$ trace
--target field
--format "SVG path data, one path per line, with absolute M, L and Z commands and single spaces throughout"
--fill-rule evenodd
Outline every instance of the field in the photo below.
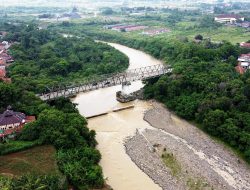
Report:
M 52 146 L 46 146 L 40 146 L 25 150 L 20 152 L 9 154 L 4 156 L 0 156 L 0 174 L 4 175 L 13 176 L 20 176 L 27 173 L 43 174 L 54 173 L 59 173 L 57 166 L 55 155 L 56 151 Z
M 119 32 L 106 29 L 102 28 L 109 23 L 105 23 L 102 17 L 99 17 L 94 19 L 96 20 L 90 19 L 80 20 L 70 21 L 76 24 L 70 28 L 65 28 L 57 27 L 57 31 L 58 30 L 63 33 L 67 33 L 80 36 L 83 34 L 82 31 L 86 31 L 94 36 L 95 33 L 107 33 L 111 35 L 137 39 L 148 39 L 155 38 L 166 39 L 182 37 L 187 37 L 191 42 L 197 34 L 201 34 L 205 38 L 210 38 L 214 42 L 228 41 L 234 44 L 243 42 L 249 40 L 250 36 L 250 32 L 243 28 L 236 27 L 230 26 L 220 26 L 216 28 L 208 27 L 198 27 L 200 21 L 194 21 L 186 20 L 178 22 L 174 26 L 167 23 L 164 19 L 158 20 L 144 20 L 139 18 L 133 17 L 129 17 L 119 23 L 135 24 L 149 26 L 148 30 L 160 28 L 166 28 L 170 30 L 170 32 L 157 35 L 153 36 L 142 35 L 143 30 L 136 31 L 130 32 Z M 112 20 L 112 17 L 109 18 Z

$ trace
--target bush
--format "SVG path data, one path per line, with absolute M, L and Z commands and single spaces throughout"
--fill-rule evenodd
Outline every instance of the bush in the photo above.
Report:
M 39 142 L 37 141 L 11 141 L 4 143 L 0 143 L 0 155 L 3 155 L 12 153 L 24 150 L 39 145 Z

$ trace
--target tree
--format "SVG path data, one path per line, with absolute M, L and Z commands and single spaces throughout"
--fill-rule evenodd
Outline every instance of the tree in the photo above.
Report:
M 202 41 L 203 40 L 203 36 L 199 34 L 195 36 L 195 40 L 198 40 Z

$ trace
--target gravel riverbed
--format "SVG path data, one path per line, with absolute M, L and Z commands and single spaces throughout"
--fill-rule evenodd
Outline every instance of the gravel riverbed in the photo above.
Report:
M 250 190 L 250 168 L 244 161 L 239 158 L 228 148 L 212 139 L 202 131 L 196 127 L 181 119 L 174 115 L 161 104 L 153 101 L 154 108 L 146 112 L 143 119 L 156 129 L 137 130 L 135 136 L 127 138 L 124 143 L 126 151 L 134 163 L 160 186 L 164 190 L 201 189 L 235 190 Z M 177 175 L 173 175 L 170 168 L 165 165 L 161 157 L 162 149 L 172 155 L 176 160 L 180 166 L 181 170 Z

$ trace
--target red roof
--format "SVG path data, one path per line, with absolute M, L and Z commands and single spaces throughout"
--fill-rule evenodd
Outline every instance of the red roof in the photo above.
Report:
M 240 46 L 246 48 L 250 48 L 250 43 L 246 43 L 244 42 L 240 44 Z
M 6 76 L 6 72 L 5 69 L 0 69 L 0 78 L 2 78 Z
M 3 65 L 5 65 L 5 61 L 1 59 L 0 60 L 0 66 Z
M 242 59 L 250 59 L 250 53 L 246 54 L 241 54 L 239 58 Z

